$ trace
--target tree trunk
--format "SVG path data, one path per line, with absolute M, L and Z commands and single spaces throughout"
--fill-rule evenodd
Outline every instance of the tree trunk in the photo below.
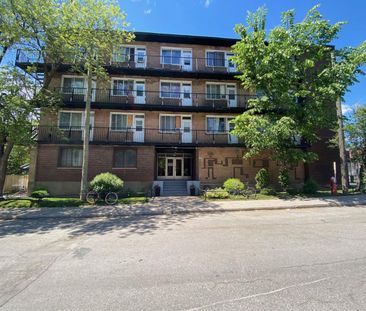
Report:
M 1 197 L 2 199 L 5 182 L 7 167 L 9 156 L 12 150 L 14 145 L 11 143 L 6 143 L 8 144 L 4 145 L 0 148 L 3 152 L 1 152 L 0 157 L 0 199 Z
M 341 177 L 341 181 L 342 189 L 343 193 L 348 193 L 349 183 L 346 152 L 345 145 L 345 140 L 343 126 L 343 118 L 342 113 L 341 102 L 339 99 L 336 104 L 337 111 L 338 127 L 339 152 L 340 159 Z
M 86 200 L 86 196 L 88 189 L 88 170 L 89 148 L 90 126 L 90 121 L 91 99 L 92 75 L 90 69 L 88 69 L 87 76 L 86 102 L 85 113 L 85 123 L 83 137 L 83 150 L 82 173 L 81 182 L 80 195 L 80 199 L 84 201 Z

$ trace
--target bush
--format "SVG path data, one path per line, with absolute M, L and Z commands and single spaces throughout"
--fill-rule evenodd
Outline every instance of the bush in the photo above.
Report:
M 319 187 L 317 183 L 312 179 L 310 179 L 306 181 L 302 189 L 304 194 L 316 194 L 319 189 Z
M 39 188 L 32 191 L 30 196 L 34 198 L 40 199 L 40 200 L 44 198 L 49 197 L 50 195 L 47 189 L 45 188 Z
M 224 199 L 229 198 L 229 194 L 225 189 L 219 188 L 214 188 L 216 189 L 211 189 L 206 191 L 206 198 L 211 199 Z
M 269 185 L 269 175 L 268 171 L 264 168 L 261 168 L 257 173 L 255 177 L 256 183 L 256 188 L 260 190 L 268 187 Z
M 228 191 L 240 190 L 244 190 L 245 187 L 243 183 L 237 178 L 228 178 L 224 183 L 224 189 Z
M 279 174 L 278 179 L 279 184 L 281 187 L 283 191 L 287 191 L 288 188 L 290 183 L 290 178 L 289 173 L 287 169 L 282 169 Z
M 272 188 L 268 187 L 270 188 L 263 188 L 260 190 L 260 194 L 265 195 L 276 195 L 276 191 Z
M 91 181 L 90 186 L 91 190 L 98 192 L 102 197 L 106 197 L 104 196 L 109 192 L 118 192 L 122 190 L 123 186 L 123 182 L 120 178 L 113 174 L 109 173 L 101 173 L 94 177 L 95 178 Z
M 288 194 L 291 195 L 296 195 L 300 194 L 300 190 L 296 188 L 288 188 L 287 191 Z

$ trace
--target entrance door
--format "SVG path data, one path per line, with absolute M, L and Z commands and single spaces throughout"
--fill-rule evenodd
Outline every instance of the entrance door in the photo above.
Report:
M 227 85 L 227 96 L 229 107 L 237 107 L 237 101 L 236 90 L 235 86 L 229 85 Z
M 188 117 L 182 117 L 182 129 L 181 127 L 182 135 L 182 143 L 192 143 L 192 120 L 190 116 Z
M 135 103 L 138 104 L 145 104 L 145 82 L 141 81 L 136 81 L 135 85 L 136 89 L 135 94 Z
M 177 157 L 167 157 L 166 160 L 166 177 L 169 178 L 181 178 L 185 175 L 183 175 L 184 171 L 183 167 L 184 163 L 183 158 Z
M 136 142 L 144 142 L 144 116 L 142 115 L 135 115 L 134 120 L 134 124 L 133 129 L 134 127 L 133 141 Z
M 187 50 L 183 50 L 182 53 L 182 70 L 185 71 L 192 71 L 192 51 Z
M 182 97 L 183 95 L 182 102 L 182 106 L 192 106 L 192 88 L 191 84 L 183 84 L 182 87 Z
M 231 120 L 234 120 L 232 119 L 228 119 L 228 132 L 229 130 L 228 139 L 228 143 L 231 144 L 237 144 L 238 142 L 238 137 L 235 135 L 229 133 L 233 130 L 234 130 L 235 126 L 233 123 L 230 123 Z

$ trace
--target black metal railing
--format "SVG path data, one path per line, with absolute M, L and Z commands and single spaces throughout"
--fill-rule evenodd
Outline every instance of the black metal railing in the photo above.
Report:
M 92 102 L 103 103 L 110 103 L 130 105 L 140 105 L 171 106 L 179 107 L 182 106 L 203 107 L 215 109 L 226 108 L 246 108 L 250 99 L 256 98 L 256 95 L 247 95 L 231 93 L 223 94 L 201 93 L 166 91 L 154 91 L 118 89 L 92 89 L 92 94 L 91 98 Z M 64 103 L 83 103 L 86 99 L 86 88 L 76 88 L 64 87 L 62 88 L 55 88 L 54 91 L 60 94 Z
M 223 57 L 196 57 L 180 55 L 181 56 L 173 56 L 150 54 L 142 54 L 136 53 L 132 54 L 118 53 L 113 53 L 110 58 L 105 60 L 105 65 L 109 66 L 125 68 L 158 69 L 177 71 L 198 72 L 231 73 L 238 73 L 236 67 L 227 55 Z M 38 51 L 19 49 L 16 54 L 16 63 L 44 63 L 44 59 Z M 60 61 L 64 64 L 73 64 L 74 59 L 73 55 L 67 55 Z
M 236 136 L 232 135 L 228 132 L 212 131 L 201 130 L 175 129 L 167 130 L 152 128 L 122 128 L 100 127 L 91 127 L 90 132 L 90 142 L 98 144 L 147 144 L 170 145 L 176 144 L 207 145 L 227 145 L 240 144 L 240 140 Z M 38 143 L 70 144 L 78 144 L 83 142 L 83 127 L 77 126 L 72 127 L 38 126 Z

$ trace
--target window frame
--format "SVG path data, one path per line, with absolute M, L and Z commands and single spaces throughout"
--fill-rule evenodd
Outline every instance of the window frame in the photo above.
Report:
M 227 91 L 227 87 L 230 86 L 234 86 L 235 88 L 235 95 L 238 96 L 237 91 L 237 84 L 235 83 L 231 83 L 213 82 L 206 82 L 205 86 L 206 92 L 206 96 L 205 94 L 206 100 L 228 100 L 228 95 L 229 95 Z M 214 98 L 216 99 L 210 98 L 208 98 L 208 94 L 209 94 L 207 90 L 208 89 L 208 85 L 220 85 L 218 86 L 224 85 L 225 89 L 224 97 L 223 98 L 221 93 L 220 95 L 220 98 Z M 220 88 L 221 90 L 221 87 Z
M 59 110 L 58 113 L 58 128 L 62 130 L 69 130 L 73 128 L 74 127 L 76 128 L 78 126 L 75 126 L 70 125 L 67 127 L 60 127 L 61 117 L 61 113 L 79 114 L 81 114 L 81 124 L 79 129 L 74 129 L 77 130 L 83 130 L 83 125 L 84 127 L 85 121 L 84 113 L 83 111 L 69 110 Z M 70 124 L 72 120 L 70 117 Z
M 220 135 L 226 135 L 230 134 L 230 128 L 229 119 L 233 119 L 236 117 L 232 115 L 226 115 L 222 116 L 216 115 L 206 115 L 205 128 L 205 133 L 208 134 L 213 135 L 211 134 Z M 224 132 L 214 131 L 209 131 L 208 128 L 208 118 L 214 118 L 218 119 L 223 118 L 225 119 L 225 130 Z
M 138 167 L 138 149 L 136 148 L 128 148 L 120 147 L 117 147 L 113 148 L 113 158 L 112 169 L 137 169 Z M 122 166 L 116 166 L 116 153 L 119 152 L 126 152 L 128 151 L 134 151 L 135 155 L 135 165 L 130 167 Z
M 64 169 L 81 169 L 82 165 L 83 149 L 82 147 L 68 146 L 63 146 L 58 148 L 58 155 L 57 164 L 57 168 Z M 62 152 L 68 149 L 77 150 L 81 151 L 81 153 L 80 166 L 63 166 L 62 163 Z
M 160 80 L 159 89 L 159 98 L 162 99 L 183 99 L 184 97 L 183 90 L 183 86 L 184 84 L 188 85 L 189 84 L 191 88 L 191 92 L 190 94 L 192 99 L 192 81 L 188 81 L 170 80 Z M 172 83 L 181 85 L 180 86 L 179 97 L 170 97 L 162 96 L 162 83 L 168 83 L 172 84 Z M 171 91 L 168 93 L 176 93 Z
M 217 68 L 227 68 L 226 63 L 226 53 L 229 51 L 225 50 L 205 50 L 205 55 L 206 59 L 205 63 L 206 67 Z M 208 60 L 209 60 L 208 53 L 223 53 L 224 55 L 224 62 L 223 66 L 211 65 L 209 65 Z M 216 58 L 215 56 L 214 60 L 214 62 Z
M 189 51 L 191 54 L 191 60 L 192 58 L 192 53 L 193 55 L 192 48 L 171 47 L 169 46 L 162 46 L 160 49 L 160 65 L 166 65 L 179 66 L 183 66 L 183 52 L 185 51 Z M 166 64 L 163 60 L 163 50 L 177 51 L 180 51 L 179 64 L 167 63 Z M 170 58 L 173 59 L 173 57 L 172 53 L 171 53 Z
M 78 75 L 62 75 L 61 84 L 61 88 L 62 94 L 68 94 L 81 95 L 85 96 L 86 94 L 86 81 L 85 77 Z M 84 80 L 84 85 L 83 92 L 77 93 L 70 91 L 72 92 L 65 92 L 64 89 L 64 82 L 65 78 L 68 79 L 74 79 L 76 78 Z M 76 89 L 73 87 L 71 87 L 71 89 Z

